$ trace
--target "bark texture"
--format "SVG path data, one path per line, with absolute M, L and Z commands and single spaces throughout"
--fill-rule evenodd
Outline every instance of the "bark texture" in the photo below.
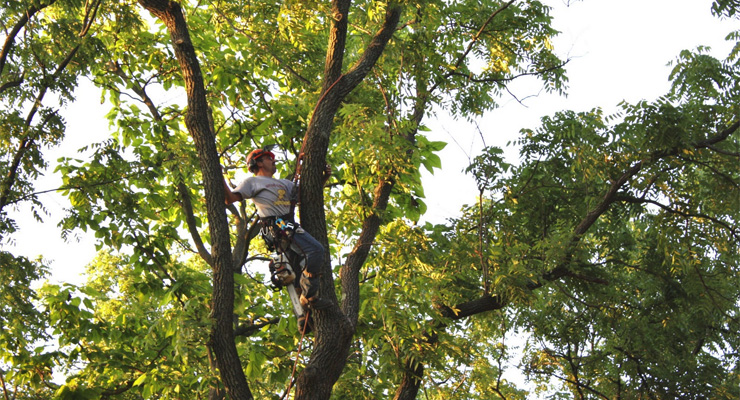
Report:
M 234 339 L 233 319 L 234 283 L 228 224 L 225 211 L 222 173 L 214 136 L 211 130 L 208 115 L 208 107 L 203 77 L 181 8 L 178 2 L 162 0 L 140 0 L 139 3 L 163 22 L 168 28 L 177 59 L 181 69 L 186 88 L 188 107 L 185 122 L 196 147 L 204 182 L 204 187 L 212 249 L 213 285 L 211 343 L 222 380 L 230 398 L 240 400 L 253 398 L 245 377 L 238 355 Z
M 310 121 L 303 145 L 304 153 L 301 190 L 301 224 L 328 249 L 323 193 L 322 178 L 334 118 L 344 98 L 366 77 L 381 55 L 397 26 L 401 11 L 400 6 L 389 9 L 383 26 L 375 35 L 360 59 L 346 73 L 342 73 L 350 0 L 332 1 L 332 22 L 321 95 Z M 314 312 L 313 319 L 316 330 L 314 349 L 306 369 L 297 377 L 295 399 L 329 399 L 332 389 L 346 363 L 355 329 L 357 316 L 356 307 L 346 307 L 346 296 L 342 308 L 335 306 L 327 310 Z M 322 267 L 321 290 L 322 296 L 330 299 L 337 303 L 328 252 Z M 363 234 L 372 242 L 379 226 L 379 220 L 370 222 L 376 227 Z M 343 288 L 345 279 L 357 282 L 357 276 L 342 276 Z M 359 302 L 357 296 L 352 296 L 352 301 Z

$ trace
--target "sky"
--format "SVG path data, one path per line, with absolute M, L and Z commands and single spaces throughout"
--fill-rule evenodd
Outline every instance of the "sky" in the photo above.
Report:
M 510 88 L 522 103 L 510 97 L 501 98 L 501 107 L 485 115 L 473 125 L 441 115 L 426 122 L 431 129 L 430 139 L 450 142 L 441 155 L 443 169 L 423 176 L 428 210 L 425 220 L 440 223 L 451 217 L 457 216 L 462 205 L 475 202 L 477 191 L 474 180 L 461 172 L 484 145 L 504 147 L 517 136 L 520 129 L 537 127 L 541 117 L 562 110 L 586 111 L 598 106 L 612 113 L 620 101 L 653 100 L 666 93 L 669 87 L 667 63 L 675 58 L 681 50 L 703 45 L 712 46 L 715 57 L 724 58 L 732 47 L 723 40 L 727 34 L 740 26 L 736 21 L 722 21 L 711 16 L 711 0 L 587 0 L 583 1 L 552 0 L 544 2 L 553 7 L 554 27 L 563 33 L 553 42 L 560 57 L 572 59 L 566 67 L 570 81 L 567 97 L 540 93 L 539 85 L 532 80 L 515 81 Z M 30 207 L 24 206 L 12 215 L 17 220 L 20 229 L 13 237 L 13 243 L 0 243 L 3 249 L 34 259 L 43 256 L 52 267 L 51 282 L 84 283 L 84 267 L 96 256 L 93 235 L 78 234 L 78 239 L 66 242 L 60 238 L 58 225 L 69 202 L 54 192 L 40 195 L 39 200 L 52 212 L 42 224 L 30 218 Z M 81 157 L 75 153 L 77 148 L 88 143 L 105 139 L 109 133 L 106 108 L 96 91 L 86 91 L 77 96 L 79 100 L 62 111 L 68 122 L 68 139 L 47 158 L 51 161 L 61 156 Z M 53 174 L 53 163 L 48 172 L 35 186 L 38 191 L 53 189 L 61 186 L 61 179 Z M 506 152 L 510 162 L 516 162 L 517 156 L 515 148 Z

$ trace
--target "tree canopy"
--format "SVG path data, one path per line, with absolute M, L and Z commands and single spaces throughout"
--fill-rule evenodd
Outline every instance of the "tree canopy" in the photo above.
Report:
M 682 51 L 671 65 L 672 89 L 661 98 L 621 104 L 618 112 L 607 116 L 597 103 L 591 111 L 563 111 L 543 117 L 539 127 L 523 127 L 516 144 L 521 161 L 507 162 L 500 147 L 486 147 L 465 172 L 475 177 L 479 191 L 458 217 L 443 224 L 418 223 L 426 210 L 421 174 L 443 168 L 440 155 L 446 143 L 429 139 L 426 123 L 438 109 L 471 120 L 497 107 L 512 80 L 531 75 L 547 91 L 565 94 L 567 60 L 556 55 L 550 7 L 539 1 L 223 1 L 193 2 L 160 0 L 112 1 L 10 1 L 0 12 L 5 39 L 0 55 L 0 158 L 0 241 L 11 241 L 18 226 L 10 210 L 29 203 L 37 219 L 46 219 L 49 206 L 40 201 L 34 182 L 48 165 L 45 152 L 69 135 L 59 108 L 74 100 L 81 80 L 91 79 L 109 108 L 110 139 L 88 143 L 89 157 L 64 156 L 55 171 L 65 182 L 59 190 L 71 201 L 58 230 L 65 237 L 81 230 L 94 233 L 99 252 L 83 285 L 41 283 L 49 271 L 47 263 L 0 250 L 4 285 L 0 288 L 0 389 L 6 399 L 176 399 L 180 398 L 413 399 L 512 399 L 543 395 L 555 398 L 738 398 L 740 358 L 740 242 L 739 33 L 727 37 L 737 45 L 727 59 L 716 59 L 704 48 Z M 300 221 L 329 251 L 321 279 L 322 293 L 333 302 L 330 309 L 312 312 L 314 333 L 302 339 L 285 295 L 271 289 L 253 205 L 224 206 L 223 176 L 233 179 L 246 171 L 244 156 L 255 147 L 272 148 L 283 162 L 279 174 L 291 177 L 302 154 Z M 736 18 L 737 2 L 717 0 L 710 11 L 719 17 Z M 506 378 L 513 367 L 527 378 L 529 386 Z M 327 163 L 335 173 L 325 187 L 320 176 Z

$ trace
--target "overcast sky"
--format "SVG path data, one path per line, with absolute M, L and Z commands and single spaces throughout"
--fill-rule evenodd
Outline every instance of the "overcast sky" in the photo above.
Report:
M 463 204 L 474 202 L 477 191 L 473 180 L 461 172 L 484 144 L 502 147 L 515 138 L 520 129 L 537 127 L 540 117 L 565 109 L 580 111 L 600 107 L 613 112 L 620 101 L 652 100 L 666 93 L 670 68 L 665 65 L 684 49 L 692 49 L 699 45 L 711 45 L 715 57 L 724 58 L 731 48 L 723 39 L 731 30 L 739 28 L 736 21 L 721 21 L 711 16 L 709 0 L 592 0 L 580 1 L 552 0 L 544 2 L 553 6 L 554 27 L 562 32 L 555 42 L 555 48 L 562 58 L 572 58 L 567 67 L 570 83 L 567 98 L 544 94 L 534 97 L 527 97 L 538 92 L 538 86 L 527 82 L 513 84 L 512 90 L 519 99 L 525 99 L 523 105 L 511 98 L 503 98 L 502 107 L 478 121 L 481 135 L 476 127 L 446 118 L 426 122 L 432 128 L 431 139 L 451 142 L 442 154 L 443 170 L 425 177 L 426 202 L 429 208 L 427 219 L 437 223 L 456 215 Z M 17 219 L 20 229 L 13 237 L 15 244 L 1 246 L 16 254 L 35 259 L 41 255 L 50 261 L 53 268 L 52 280 L 79 284 L 85 281 L 80 274 L 95 255 L 94 243 L 90 237 L 82 235 L 79 242 L 65 243 L 59 236 L 58 223 L 68 202 L 56 193 L 40 195 L 39 199 L 52 213 L 42 225 L 29 218 L 29 207 L 24 207 L 12 216 Z M 71 156 L 80 145 L 104 138 L 108 131 L 106 118 L 107 106 L 100 104 L 100 98 L 96 94 L 81 97 L 63 112 L 69 123 L 67 133 L 72 138 L 55 151 L 50 161 L 62 155 Z M 36 190 L 52 189 L 61 186 L 61 180 L 50 173 L 36 184 Z M 515 151 L 509 155 L 515 159 Z

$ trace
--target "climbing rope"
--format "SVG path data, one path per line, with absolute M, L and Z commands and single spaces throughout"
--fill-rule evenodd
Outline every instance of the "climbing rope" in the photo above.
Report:
M 310 315 L 310 309 L 307 308 L 303 326 L 301 330 L 301 337 L 298 346 L 297 352 L 288 386 L 284 395 L 283 394 L 283 398 L 287 397 L 288 400 L 290 399 L 290 393 L 293 384 L 298 362 L 300 357 L 304 337 L 308 326 Z

